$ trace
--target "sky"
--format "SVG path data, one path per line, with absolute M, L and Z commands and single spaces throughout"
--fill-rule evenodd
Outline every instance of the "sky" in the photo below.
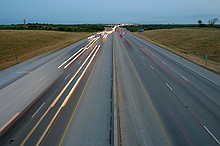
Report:
M 43 23 L 66 24 L 84 24 L 93 23 L 91 24 L 102 23 L 110 24 L 119 23 L 127 23 L 150 24 L 196 24 L 201 19 L 203 23 L 208 23 L 208 19 L 217 18 L 220 20 L 220 0 L 0 0 L 0 24 L 12 24 L 23 23 L 23 19 L 26 19 L 27 23 Z

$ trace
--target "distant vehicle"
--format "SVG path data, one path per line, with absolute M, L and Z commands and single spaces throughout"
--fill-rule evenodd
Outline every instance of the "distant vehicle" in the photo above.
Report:
M 138 32 L 144 32 L 144 28 L 140 28 L 139 27 Z

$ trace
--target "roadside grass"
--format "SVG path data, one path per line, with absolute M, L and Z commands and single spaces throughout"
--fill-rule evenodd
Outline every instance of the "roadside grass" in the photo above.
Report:
M 92 34 L 93 33 L 77 32 L 66 32 L 50 31 L 28 30 L 0 30 L 0 70 L 2 70 L 9 67 L 34 57 L 49 51 L 55 50 L 55 51 L 63 48 L 88 36 Z
M 166 49 L 187 59 L 197 64 L 215 72 L 219 74 L 220 74 L 220 29 L 212 28 L 178 28 L 174 29 L 168 29 L 154 30 L 146 31 L 142 33 L 135 32 L 134 34 L 153 43 Z M 205 55 L 207 52 L 209 56 L 207 64 L 206 65 Z

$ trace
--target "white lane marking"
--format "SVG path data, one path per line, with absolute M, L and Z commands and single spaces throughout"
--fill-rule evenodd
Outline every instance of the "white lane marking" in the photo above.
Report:
M 47 77 L 47 75 L 46 75 L 40 79 L 40 81 Z
M 180 75 L 182 78 L 188 82 L 188 79 L 181 75 Z
M 154 56 L 155 56 L 153 53 L 151 54 Z
M 65 78 L 64 80 L 66 80 L 69 76 L 71 74 L 68 74 Z
M 161 62 L 166 65 L 168 65 L 163 61 Z
M 0 112 L 2 111 L 10 105 L 12 103 L 9 103 L 1 109 Z
M 168 85 L 170 84 L 166 83 L 167 87 L 172 91 L 174 90 Z
M 145 58 L 143 56 L 140 57 Z
M 45 104 L 45 101 L 38 109 L 32 116 L 33 119 L 34 117 Z
M 80 61 L 77 63 L 80 64 L 82 62 Z
M 85 48 L 82 48 L 74 54 L 64 62 L 60 65 L 57 67 L 60 68 L 61 67 L 67 62 L 75 56 L 77 55 L 75 54 L 77 54 Z
M 136 52 L 138 52 L 137 49 Z
M 213 138 L 219 145 L 220 143 L 220 142 L 211 132 L 204 124 L 203 126 L 205 129 Z
M 153 68 L 150 64 L 150 67 L 153 71 Z

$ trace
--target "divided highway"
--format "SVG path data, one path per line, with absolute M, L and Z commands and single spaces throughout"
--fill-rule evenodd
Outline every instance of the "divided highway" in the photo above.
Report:
M 99 33 L 61 50 L 57 52 L 43 55 L 11 68 L 0 72 L 0 145 L 61 145 L 65 146 L 74 145 L 92 145 L 96 146 L 119 145 L 127 146 L 142 145 L 179 145 L 220 145 L 220 76 L 190 62 L 159 47 L 130 34 L 123 29 L 118 28 L 116 32 L 107 32 Z

